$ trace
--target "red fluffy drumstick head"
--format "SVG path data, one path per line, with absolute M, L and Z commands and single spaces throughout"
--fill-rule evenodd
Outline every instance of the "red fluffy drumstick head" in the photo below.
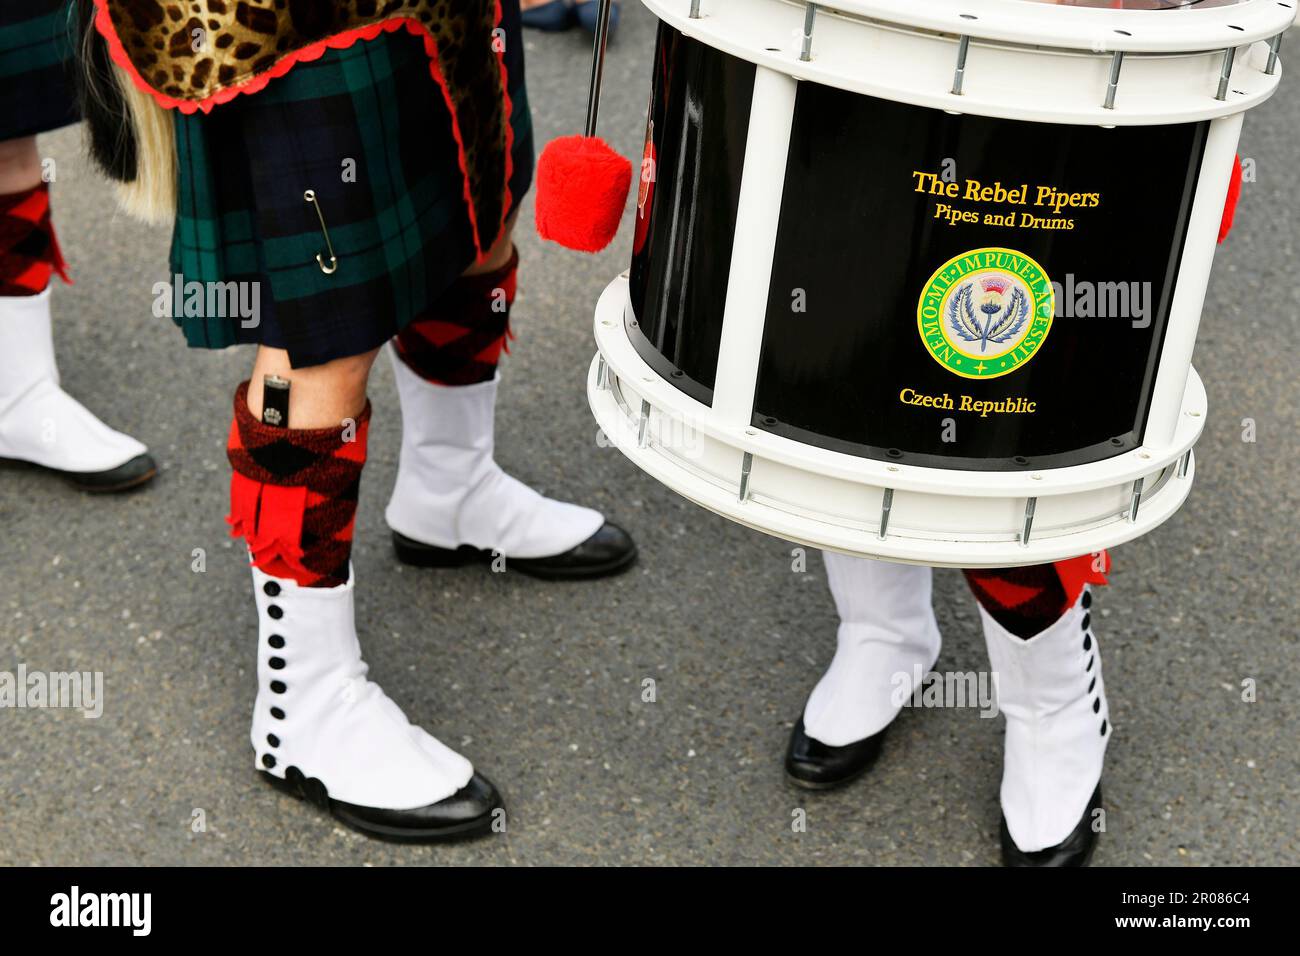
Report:
M 543 149 L 538 162 L 535 208 L 537 230 L 542 237 L 579 251 L 597 252 L 609 245 L 616 233 L 631 185 L 632 169 L 630 161 L 617 153 L 600 138 L 573 135 L 554 139 Z

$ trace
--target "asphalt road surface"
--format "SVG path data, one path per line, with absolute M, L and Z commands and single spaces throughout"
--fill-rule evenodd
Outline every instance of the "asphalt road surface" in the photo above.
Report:
M 190 352 L 168 321 L 151 316 L 152 284 L 166 278 L 167 233 L 128 221 L 82 156 L 79 131 L 44 137 L 42 152 L 57 160 L 56 220 L 77 284 L 55 290 L 56 336 L 65 385 L 109 422 L 146 440 L 163 468 L 151 489 L 120 499 L 89 498 L 32 471 L 0 471 L 0 670 L 103 671 L 103 717 L 58 710 L 0 710 L 0 864 L 996 864 L 1002 725 L 966 709 L 904 711 L 874 772 L 842 792 L 809 796 L 784 782 L 780 762 L 791 725 L 833 650 L 836 620 L 819 555 L 794 572 L 790 545 L 708 515 L 638 472 L 617 451 L 601 447 L 583 395 L 595 298 L 629 256 L 630 221 L 610 251 L 592 258 L 541 244 L 530 228 L 520 228 L 521 292 L 513 317 L 518 340 L 504 367 L 498 460 L 537 488 L 600 508 L 636 533 L 643 557 L 632 573 L 602 584 L 549 584 L 481 568 L 426 573 L 396 563 L 382 518 L 400 444 L 396 396 L 386 362 L 377 363 L 371 391 L 376 410 L 356 536 L 359 626 L 373 675 L 413 718 L 465 753 L 504 790 L 511 811 L 505 835 L 441 849 L 373 843 L 256 780 L 247 730 L 254 689 L 255 612 L 241 550 L 224 532 L 229 470 L 223 453 L 233 387 L 250 369 L 250 351 Z M 1100 865 L 1294 864 L 1298 859 L 1296 510 L 1300 508 L 1296 423 L 1300 87 L 1290 78 L 1279 95 L 1248 117 L 1241 153 L 1257 162 L 1258 182 L 1247 186 L 1234 237 L 1218 254 L 1195 360 L 1212 402 L 1192 497 L 1180 514 L 1150 536 L 1117 550 L 1113 585 L 1099 596 L 1099 627 L 1115 729 L 1105 777 L 1109 824 L 1094 861 Z M 540 142 L 581 128 L 590 41 L 577 33 L 527 36 L 530 94 Z M 655 25 L 643 7 L 625 2 L 623 27 L 610 51 L 601 130 L 624 155 L 639 156 Z M 957 571 L 939 571 L 935 598 L 946 641 L 940 668 L 973 671 L 986 666 L 975 607 Z M 1139 176 L 1161 175 L 1158 157 L 1115 157 Z M 656 701 L 641 701 L 645 678 L 655 679 Z M 1242 701 L 1243 680 L 1254 679 L 1258 699 Z M 1243 418 L 1255 421 L 1256 442 L 1243 441 Z M 195 548 L 206 553 L 206 572 L 193 571 Z

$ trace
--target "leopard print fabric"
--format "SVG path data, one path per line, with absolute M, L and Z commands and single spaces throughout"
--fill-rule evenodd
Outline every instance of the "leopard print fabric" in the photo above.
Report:
M 96 20 L 101 32 L 109 25 L 136 74 L 169 105 L 211 108 L 214 96 L 252 82 L 292 54 L 320 41 L 373 24 L 404 20 L 417 22 L 436 44 L 438 69 L 456 119 L 464 152 L 468 189 L 484 249 L 489 245 L 500 223 L 505 200 L 508 115 L 500 58 L 502 40 L 497 34 L 498 0 L 95 0 L 107 13 L 109 24 Z

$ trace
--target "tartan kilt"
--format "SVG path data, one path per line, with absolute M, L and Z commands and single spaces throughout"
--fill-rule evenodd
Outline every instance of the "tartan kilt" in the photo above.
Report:
M 302 62 L 259 92 L 219 105 L 207 114 L 175 115 L 180 177 L 170 262 L 173 283 L 259 283 L 256 321 L 236 316 L 172 314 L 191 347 L 213 348 L 255 343 L 287 350 L 293 367 L 311 366 L 375 349 L 428 309 L 475 258 L 475 248 L 451 116 L 420 38 L 399 30 Z M 513 140 L 510 190 L 514 209 L 532 182 L 533 138 L 525 87 L 517 3 L 502 3 Z M 320 216 L 339 264 L 334 274 L 324 274 L 315 257 L 329 257 Z M 497 230 L 485 225 L 485 246 Z M 313 189 L 318 206 L 303 199 Z
M 71 0 L 3 0 L 0 4 L 0 141 L 19 138 L 59 128 L 79 121 L 73 75 L 76 32 Z

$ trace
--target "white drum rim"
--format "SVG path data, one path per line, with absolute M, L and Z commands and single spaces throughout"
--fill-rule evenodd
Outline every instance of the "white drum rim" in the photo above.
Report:
M 847 14 L 905 28 L 1022 44 L 1042 45 L 1071 50 L 1092 50 L 1092 44 L 1104 37 L 1105 44 L 1099 52 L 1164 53 L 1203 52 L 1265 40 L 1285 31 L 1297 17 L 1296 0 L 1251 0 L 1232 6 L 1151 11 L 1077 7 L 1010 0 L 833 0 L 817 4 L 819 15 Z M 689 18 L 691 0 L 642 0 L 663 19 Z M 735 4 L 752 6 L 752 0 L 699 0 L 700 20 Z M 783 5 L 804 9 L 809 5 L 801 0 L 779 0 Z
M 892 12 L 890 20 L 846 14 L 818 5 L 807 61 L 802 59 L 800 38 L 806 5 L 785 0 L 701 0 L 700 18 L 690 18 L 691 0 L 641 0 L 656 16 L 684 34 L 730 55 L 801 80 L 904 103 L 951 112 L 1041 122 L 1104 126 L 1157 125 L 1213 119 L 1246 111 L 1264 102 L 1277 90 L 1282 71 L 1281 60 L 1270 57 L 1268 39 L 1281 34 L 1294 19 L 1297 11 L 1274 6 L 1275 12 L 1257 13 L 1250 29 L 1201 30 L 1191 48 L 1179 42 L 1128 43 L 1127 48 L 1094 40 L 1094 50 L 1079 30 L 1059 30 L 1049 36 L 1020 20 L 1052 22 L 1034 4 L 1017 0 L 997 0 L 1002 8 L 1029 8 L 1029 17 L 1008 17 L 1008 23 L 984 36 L 962 26 L 982 21 L 965 21 L 956 10 L 971 6 L 949 1 L 952 21 L 943 28 L 925 26 L 929 5 L 903 0 L 880 4 Z M 887 69 L 872 57 L 856 52 L 887 41 L 889 34 L 902 34 L 919 47 L 904 66 Z M 1143 63 L 1119 63 L 1117 95 L 1106 84 L 1116 58 L 1129 55 L 1157 65 L 1164 83 L 1152 91 L 1131 76 Z M 1062 56 L 1080 59 L 1082 71 L 1052 80 L 1053 61 Z M 1050 6 L 1049 12 L 1069 11 L 1110 16 L 1136 16 L 1140 11 L 1089 10 Z M 1014 95 L 1013 74 L 1035 78 L 1035 86 Z M 965 63 L 962 93 L 954 93 L 956 62 Z M 1265 10 L 1255 4 L 1276 4 L 1279 0 L 1254 0 L 1240 9 Z M 1220 88 L 1217 75 L 1226 62 L 1229 75 Z M 1046 87 L 1060 94 L 1045 98 L 1032 92 Z M 1213 14 L 1210 10 L 1186 13 L 1189 19 Z M 925 6 L 927 12 L 907 17 L 906 11 Z

